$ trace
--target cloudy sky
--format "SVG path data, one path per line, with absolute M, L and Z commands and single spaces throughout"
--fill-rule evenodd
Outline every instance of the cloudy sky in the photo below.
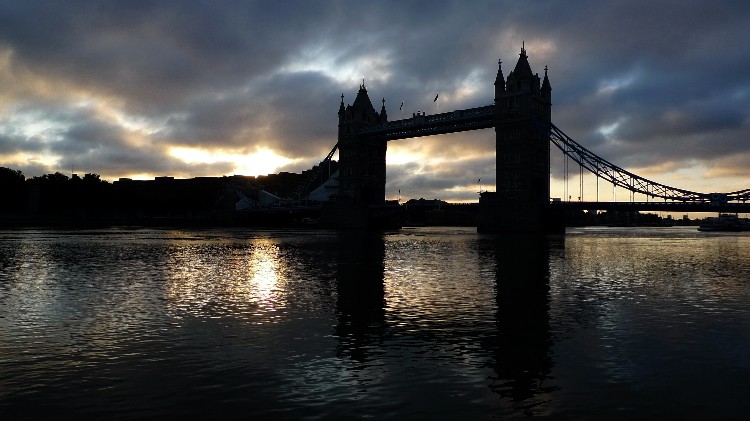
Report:
M 515 64 L 523 41 L 533 70 L 541 74 L 547 65 L 553 90 L 553 123 L 603 158 L 655 181 L 701 192 L 741 190 L 750 184 L 750 1 L 675 1 L 350 1 L 37 1 L 0 1 L 0 166 L 22 170 L 27 177 L 53 172 L 99 173 L 104 179 L 267 174 L 280 171 L 303 171 L 322 159 L 336 142 L 337 114 L 341 93 L 350 104 L 363 78 L 376 109 L 384 97 L 390 119 L 405 117 L 418 110 L 432 113 L 491 104 L 498 59 L 502 59 L 506 76 Z M 388 198 L 436 198 L 455 201 L 476 201 L 479 178 L 483 189 L 495 190 L 494 130 L 397 141 L 388 144 Z M 562 158 L 553 158 L 553 196 L 563 196 Z M 577 166 L 569 186 L 571 196 L 578 196 Z M 591 200 L 593 178 L 584 180 L 584 197 Z M 601 200 L 611 200 L 612 188 L 601 186 Z

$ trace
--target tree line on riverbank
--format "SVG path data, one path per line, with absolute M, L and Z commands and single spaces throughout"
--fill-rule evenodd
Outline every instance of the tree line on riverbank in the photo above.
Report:
M 233 195 L 236 189 L 252 189 L 254 178 L 241 176 L 225 177 L 202 177 L 191 179 L 175 179 L 171 177 L 158 177 L 153 180 L 139 180 L 121 179 L 112 183 L 102 179 L 98 174 L 88 173 L 81 177 L 76 174 L 68 176 L 59 172 L 28 178 L 19 170 L 0 167 L 0 225 L 54 225 L 67 224 L 80 225 L 143 224 L 164 223 L 169 224 L 220 223 L 233 216 L 235 199 Z
M 27 179 L 21 171 L 0 166 L 0 191 L 3 198 L 0 202 L 0 213 L 31 213 L 54 214 L 73 209 L 84 209 L 93 211 L 105 209 L 111 205 L 111 183 L 101 179 L 98 174 L 88 173 L 81 177 L 75 174 L 70 177 L 59 172 L 48 174 Z

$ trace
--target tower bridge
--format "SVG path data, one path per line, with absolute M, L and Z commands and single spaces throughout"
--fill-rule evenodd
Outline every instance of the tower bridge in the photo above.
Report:
M 494 128 L 496 135 L 496 192 L 480 193 L 478 231 L 485 232 L 545 233 L 564 230 L 562 216 L 566 210 L 606 210 L 717 211 L 750 212 L 750 189 L 727 193 L 700 193 L 661 184 L 627 171 L 597 156 L 576 142 L 551 122 L 551 86 L 546 66 L 542 77 L 532 71 L 525 48 L 522 48 L 516 65 L 506 78 L 500 61 L 494 85 L 494 104 L 430 115 L 416 113 L 410 118 L 389 122 L 384 99 L 379 113 L 373 106 L 363 82 L 353 103 L 345 106 L 342 95 L 338 113 L 338 142 L 326 159 L 330 159 L 337 148 L 339 152 L 339 191 L 323 209 L 323 223 L 332 226 L 361 228 L 387 224 L 389 210 L 385 202 L 386 160 L 387 142 L 394 140 L 482 129 Z M 614 185 L 646 196 L 647 202 L 550 202 L 550 142 L 583 169 Z

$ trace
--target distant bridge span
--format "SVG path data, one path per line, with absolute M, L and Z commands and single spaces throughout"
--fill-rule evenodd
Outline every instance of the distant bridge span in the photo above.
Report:
M 645 202 L 640 201 L 636 202 L 601 202 L 579 201 L 563 201 L 551 203 L 551 207 L 558 207 L 565 210 L 582 211 L 614 211 L 633 212 L 637 211 L 658 212 L 708 212 L 731 213 L 750 213 L 750 203 L 733 203 L 713 204 L 709 202 L 700 203 L 698 202 L 663 202 L 659 201 Z

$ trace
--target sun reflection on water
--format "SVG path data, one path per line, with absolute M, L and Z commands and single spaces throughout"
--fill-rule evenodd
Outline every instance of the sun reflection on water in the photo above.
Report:
M 228 316 L 246 319 L 259 324 L 277 321 L 284 312 L 287 302 L 287 263 L 277 244 L 271 240 L 264 238 L 257 238 L 246 244 L 227 243 L 223 244 L 181 244 L 175 248 L 173 258 L 175 260 L 167 287 L 169 306 L 175 317 L 182 317 L 186 315 L 215 318 Z

